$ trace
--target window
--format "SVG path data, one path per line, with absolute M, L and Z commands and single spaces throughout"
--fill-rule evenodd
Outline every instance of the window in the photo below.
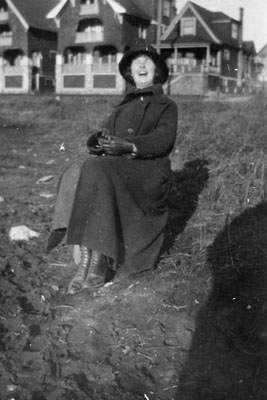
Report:
M 56 59 L 57 51 L 53 50 L 50 50 L 49 53 L 49 58 L 55 60 Z
M 166 25 L 161 25 L 161 30 L 160 28 L 161 35 L 163 35 L 167 28 Z
M 225 60 L 229 61 L 230 59 L 230 51 L 228 49 L 224 49 L 223 54 L 224 60 Z
M 194 18 L 182 18 L 181 23 L 181 36 L 190 35 L 195 35 L 196 33 L 196 19 Z
M 170 1 L 168 0 L 164 0 L 163 3 L 163 16 L 168 17 L 170 17 L 171 9 Z
M 138 37 L 144 39 L 148 38 L 147 37 L 147 28 L 142 25 L 139 25 L 138 28 Z
M 232 24 L 231 31 L 231 35 L 233 39 L 237 39 L 238 37 L 238 28 L 237 24 L 233 23 Z
M 84 5 L 94 5 L 96 2 L 96 0 L 81 0 L 81 4 Z

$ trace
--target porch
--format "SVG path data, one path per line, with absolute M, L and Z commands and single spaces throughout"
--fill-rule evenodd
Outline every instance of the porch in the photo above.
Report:
M 170 78 L 167 84 L 169 94 L 196 95 L 204 95 L 209 91 L 216 91 L 221 85 L 222 61 L 222 51 L 220 48 L 208 45 L 200 44 L 189 45 L 187 44 L 178 44 L 171 48 L 166 44 L 162 49 L 162 54 L 167 63 L 170 70 Z
M 22 94 L 31 92 L 32 78 L 32 69 L 30 65 L 30 60 L 26 56 L 22 56 L 19 63 L 15 65 L 9 65 L 6 60 L 2 57 L 0 57 L 0 94 Z
M 125 83 L 118 70 L 118 64 L 123 54 L 118 53 L 106 62 L 102 62 L 102 58 L 98 60 L 89 53 L 85 53 L 78 57 L 72 59 L 72 62 L 67 62 L 62 55 L 57 55 L 56 60 L 56 93 L 59 94 L 108 94 L 115 95 L 124 93 L 125 89 Z
M 162 53 L 165 57 L 171 72 L 176 73 L 204 73 L 221 74 L 222 58 L 222 52 L 220 49 L 209 46 L 210 45 L 204 46 L 200 45 L 192 47 L 185 46 L 177 46 L 170 50 L 168 47 L 162 49 Z
M 205 60 L 190 59 L 184 58 L 182 58 L 177 60 L 176 65 L 174 62 L 170 65 L 169 65 L 171 73 L 181 74 L 185 73 L 206 74 L 214 74 L 219 75 L 220 73 L 220 67 L 218 66 L 208 65 Z

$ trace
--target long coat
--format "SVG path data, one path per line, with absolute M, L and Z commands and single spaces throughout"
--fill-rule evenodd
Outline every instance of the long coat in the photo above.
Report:
M 81 167 L 75 163 L 63 174 L 59 188 L 54 224 L 54 228 L 67 226 L 67 236 L 66 243 L 84 245 L 91 249 L 96 250 L 112 259 L 114 270 L 118 270 L 117 274 L 130 274 L 153 268 L 159 254 L 163 241 L 168 214 L 167 203 L 167 198 L 170 185 L 170 166 L 169 155 L 175 142 L 177 127 L 177 104 L 163 93 L 161 85 L 155 85 L 147 89 L 134 90 L 126 95 L 122 102 L 117 106 L 105 125 L 112 135 L 128 139 L 136 145 L 137 151 L 137 157 L 115 156 L 111 155 L 99 156 L 89 156 Z M 73 182 L 72 193 L 69 189 L 70 182 Z

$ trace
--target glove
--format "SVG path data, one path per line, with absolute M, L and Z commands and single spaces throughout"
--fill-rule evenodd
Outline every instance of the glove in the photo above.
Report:
M 96 130 L 98 131 L 94 131 L 94 133 L 88 138 L 87 143 L 87 147 L 89 151 L 90 154 L 95 155 L 102 155 L 104 152 L 103 148 L 99 145 L 98 138 L 101 137 L 102 133 L 102 130 Z
M 135 153 L 137 152 L 136 146 L 132 143 L 124 139 L 105 134 L 98 139 L 98 142 L 101 147 L 105 152 L 105 154 L 114 155 L 119 155 Z

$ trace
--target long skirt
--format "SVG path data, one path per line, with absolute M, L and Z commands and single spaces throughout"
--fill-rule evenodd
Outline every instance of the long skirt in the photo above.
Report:
M 83 245 L 97 251 L 113 260 L 112 268 L 120 275 L 137 273 L 154 267 L 162 246 L 168 216 L 167 199 L 170 183 L 168 172 L 169 167 L 162 169 L 156 160 L 141 160 L 115 156 L 89 156 L 82 166 L 79 162 L 71 165 L 63 174 L 59 185 L 53 225 L 53 229 L 67 228 L 66 244 Z

